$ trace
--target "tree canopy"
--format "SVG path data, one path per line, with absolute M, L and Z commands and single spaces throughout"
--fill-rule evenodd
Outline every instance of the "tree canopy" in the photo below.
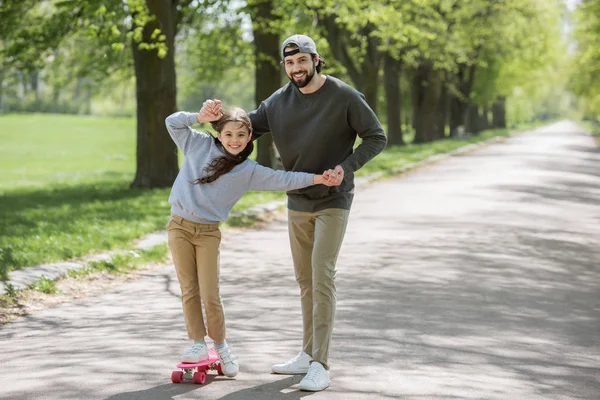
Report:
M 163 117 L 179 108 L 196 109 L 205 98 L 220 97 L 233 105 L 252 108 L 286 81 L 279 64 L 279 42 L 292 32 L 312 35 L 327 63 L 324 72 L 340 77 L 358 89 L 387 126 L 391 145 L 402 145 L 408 140 L 427 142 L 465 131 L 474 134 L 490 126 L 503 127 L 508 121 L 522 121 L 563 112 L 566 80 L 588 114 L 599 115 L 600 0 L 582 0 L 572 16 L 574 44 L 569 44 L 563 28 L 567 12 L 562 0 L 407 0 L 310 0 L 300 5 L 289 0 L 208 1 L 186 0 L 0 0 L 0 81 L 0 111 L 35 93 L 36 104 L 68 102 L 78 107 L 64 109 L 93 113 L 92 106 L 82 107 L 81 92 L 89 96 L 109 96 L 126 105 L 127 89 L 135 102 L 138 142 L 136 187 L 170 186 L 177 169 L 173 146 L 164 137 Z M 39 80 L 51 91 L 50 99 L 39 93 Z M 269 152 L 269 146 L 258 146 L 259 154 Z M 263 163 L 271 164 L 270 158 L 259 158 Z M 565 56 L 572 52 L 572 62 Z

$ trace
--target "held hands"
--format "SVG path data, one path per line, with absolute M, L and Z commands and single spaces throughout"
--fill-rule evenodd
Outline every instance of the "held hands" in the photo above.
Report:
M 222 117 L 223 113 L 222 105 L 221 101 L 216 99 L 212 100 L 209 99 L 204 102 L 198 114 L 197 119 L 199 123 L 206 123 L 216 121 Z
M 326 170 L 322 175 L 315 175 L 314 184 L 322 184 L 326 186 L 339 186 L 344 178 L 344 171 L 342 167 L 338 165 L 333 169 Z

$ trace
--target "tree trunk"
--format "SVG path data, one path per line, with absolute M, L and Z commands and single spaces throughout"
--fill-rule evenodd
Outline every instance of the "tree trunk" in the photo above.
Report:
M 451 100 L 450 109 L 451 116 L 450 125 L 450 137 L 457 137 L 460 127 L 463 127 L 465 132 L 469 132 L 468 116 L 470 100 L 470 96 L 474 82 L 477 65 L 478 64 L 474 63 L 470 65 L 464 64 L 460 65 L 458 73 L 456 77 L 456 85 L 459 93 L 453 95 Z
M 21 103 L 21 104 L 25 104 L 27 100 L 28 96 L 29 86 L 27 83 L 26 72 L 21 70 L 17 72 L 18 80 L 19 84 L 21 87 L 21 94 L 22 95 L 18 96 Z
M 415 74 L 413 81 L 413 98 L 414 116 L 413 121 L 415 132 L 414 143 L 427 143 L 433 141 L 435 137 L 436 125 L 436 117 L 438 109 L 438 103 L 440 95 L 440 81 L 437 72 L 433 70 L 430 65 L 420 65 Z
M 30 78 L 30 80 L 31 88 L 34 93 L 35 98 L 36 102 L 39 102 L 40 98 L 39 87 L 39 70 L 35 70 L 31 73 Z
M 166 35 L 167 54 L 163 59 L 159 58 L 156 50 L 141 50 L 138 43 L 132 42 L 134 64 L 136 80 L 137 116 L 137 156 L 136 175 L 131 187 L 146 188 L 171 187 L 178 171 L 177 150 L 166 129 L 164 119 L 176 110 L 176 82 L 174 56 L 174 40 L 177 17 L 177 2 L 160 0 L 146 0 L 150 15 L 154 15 L 156 19 L 147 23 L 143 30 L 143 42 L 152 42 L 151 35 L 155 29 L 160 29 L 162 34 Z
M 493 105 L 492 108 L 492 124 L 494 128 L 506 128 L 506 116 L 505 105 L 506 99 L 503 97 L 499 97 Z
M 480 111 L 479 120 L 479 124 L 478 124 L 482 132 L 483 131 L 489 129 L 490 125 L 489 124 L 488 116 L 489 112 L 489 108 L 486 106 L 482 107 L 481 107 Z
M 62 88 L 63 87 L 58 84 L 54 84 L 52 88 L 52 100 L 54 104 L 58 104 L 60 100 Z
M 435 123 L 434 140 L 444 139 L 445 135 L 445 130 L 447 121 L 448 111 L 448 96 L 446 83 L 442 81 L 438 84 L 439 88 L 439 97 L 437 101 L 437 110 L 435 116 Z
M 4 84 L 3 86 L 4 80 L 4 71 L 2 70 L 0 70 L 0 113 L 3 113 L 3 106 L 4 94 L 3 90 Z
M 467 111 L 466 132 L 474 135 L 480 132 L 481 130 L 478 123 L 479 121 L 479 107 L 475 104 L 469 104 Z
M 273 0 L 256 0 L 248 3 L 252 10 L 253 23 L 252 23 L 255 47 L 255 102 L 257 107 L 274 92 L 280 88 L 281 84 L 281 76 L 279 63 L 280 55 L 278 30 L 271 28 L 270 24 L 280 18 L 273 14 L 274 6 Z M 273 139 L 271 135 L 263 135 L 257 142 L 257 162 L 262 165 L 274 168 L 281 168 L 273 143 Z
M 400 61 L 396 60 L 387 53 L 384 59 L 384 80 L 387 114 L 387 125 L 388 145 L 404 145 L 403 134 L 401 124 L 401 111 L 402 107 L 400 86 L 399 82 L 400 74 Z
M 464 120 L 463 115 L 465 115 L 465 103 L 458 98 L 457 95 L 453 94 L 454 95 L 450 95 L 450 137 L 456 137 L 460 136 L 460 132 L 464 132 Z
M 74 92 L 72 98 L 73 101 L 76 101 L 80 99 L 82 89 L 81 89 L 83 77 L 77 77 L 76 80 Z

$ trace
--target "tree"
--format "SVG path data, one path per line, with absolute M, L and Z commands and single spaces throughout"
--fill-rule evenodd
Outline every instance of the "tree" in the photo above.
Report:
M 95 70 L 108 72 L 123 59 L 118 54 L 127 48 L 131 48 L 136 80 L 137 118 L 137 143 L 136 174 L 131 186 L 144 188 L 165 187 L 171 186 L 178 170 L 176 148 L 169 138 L 163 120 L 176 109 L 176 83 L 174 57 L 175 53 L 174 38 L 180 25 L 188 23 L 200 13 L 201 7 L 212 5 L 185 0 L 130 0 L 126 2 L 119 0 L 66 0 L 39 3 L 29 0 L 21 2 L 5 2 L 2 6 L 2 19 L 20 12 L 22 16 L 11 22 L 11 29 L 1 29 L 3 36 L 10 43 L 3 50 L 4 59 L 13 65 L 40 62 L 48 57 L 70 37 L 78 33 L 94 39 L 95 47 L 84 57 L 92 57 L 100 53 L 103 57 L 96 60 Z
M 583 0 L 576 9 L 573 14 L 575 25 L 573 35 L 576 45 L 576 53 L 573 58 L 573 77 L 571 81 L 571 87 L 576 94 L 580 96 L 584 112 L 587 117 L 600 120 L 600 4 L 600 0 Z
M 309 7 L 314 13 L 322 34 L 327 40 L 332 55 L 342 64 L 357 90 L 364 94 L 366 101 L 376 113 L 379 83 L 379 73 L 383 59 L 379 48 L 380 40 L 374 33 L 377 27 L 370 15 L 371 2 L 364 0 L 356 0 L 336 1 L 330 0 L 325 2 L 313 1 L 308 3 Z
M 170 187 L 178 173 L 177 155 L 176 148 L 166 131 L 164 121 L 166 117 L 176 111 L 176 81 L 174 55 L 175 51 L 174 40 L 180 16 L 178 9 L 178 1 L 146 0 L 148 14 L 139 6 L 138 11 L 133 12 L 134 17 L 144 14 L 144 17 L 136 19 L 132 44 L 136 83 L 137 113 L 137 156 L 136 175 L 131 187 L 151 188 L 156 187 Z M 157 46 L 145 45 L 158 39 Z
M 248 0 L 248 9 L 252 18 L 252 25 L 254 37 L 255 61 L 255 102 L 257 107 L 274 92 L 279 89 L 281 85 L 279 59 L 280 61 L 280 43 L 279 26 L 281 18 L 275 11 L 275 0 Z M 258 142 L 258 150 L 257 160 L 260 164 L 274 168 L 278 166 L 274 154 L 273 139 L 271 135 L 264 135 Z

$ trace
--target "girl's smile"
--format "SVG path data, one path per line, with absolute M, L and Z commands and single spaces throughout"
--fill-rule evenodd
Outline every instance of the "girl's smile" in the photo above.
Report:
M 234 155 L 241 153 L 244 150 L 251 139 L 251 135 L 247 127 L 240 123 L 236 122 L 227 122 L 219 134 L 218 137 L 226 151 Z

